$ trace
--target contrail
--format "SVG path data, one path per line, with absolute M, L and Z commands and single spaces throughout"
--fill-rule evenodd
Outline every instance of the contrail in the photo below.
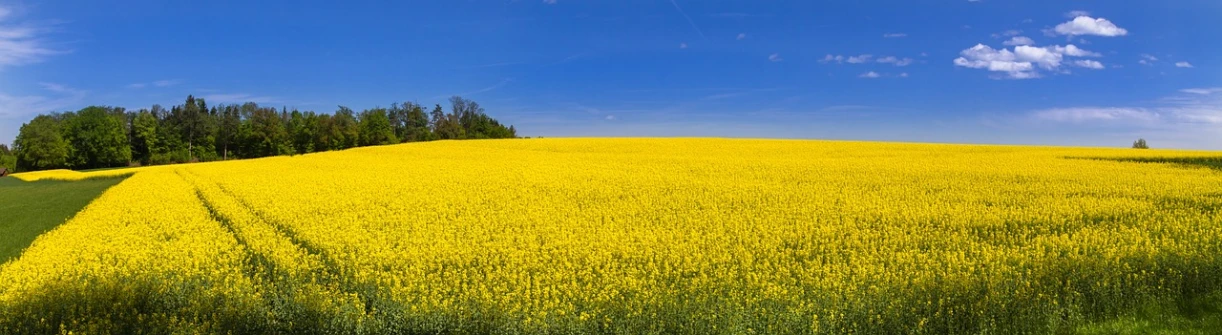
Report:
M 698 26 L 686 12 L 679 6 L 675 0 L 669 0 L 679 12 L 679 13 L 685 17 L 694 30 L 696 30 L 703 39 L 707 40 L 707 38 L 700 28 Z

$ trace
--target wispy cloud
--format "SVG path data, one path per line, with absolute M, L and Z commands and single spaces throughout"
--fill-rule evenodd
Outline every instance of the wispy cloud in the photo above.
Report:
M 16 136 L 19 126 L 30 119 L 36 114 L 53 112 L 78 107 L 85 99 L 89 95 L 88 91 L 78 89 L 55 83 L 44 83 L 38 84 L 47 94 L 27 95 L 11 95 L 0 91 L 0 121 L 5 121 L 0 123 L 0 143 L 10 143 Z
M 1153 65 L 1153 63 L 1158 61 L 1159 59 L 1156 57 L 1152 55 L 1146 54 L 1141 54 L 1139 59 L 1138 62 L 1139 64 L 1148 65 Z
M 1080 10 L 1074 10 L 1066 13 L 1065 12 L 1065 16 L 1068 18 L 1075 18 L 1081 16 L 1089 16 L 1092 14 L 1088 11 Z
M 686 43 L 681 43 L 677 46 L 681 49 L 685 49 L 688 48 L 688 44 Z
M 1075 130 L 1085 131 L 1089 129 L 1122 130 L 1135 137 L 1139 136 L 1144 137 L 1154 143 L 1168 143 L 1173 146 L 1189 146 L 1194 147 L 1222 145 L 1222 140 L 1216 134 L 1222 131 L 1222 88 L 1190 88 L 1181 90 L 1177 94 L 1166 97 L 1151 105 L 1145 106 L 1095 106 L 1054 108 L 1037 110 L 1027 113 L 1026 117 L 1037 126 L 1063 125 Z
M 492 91 L 499 89 L 505 86 L 514 80 L 511 78 L 506 78 L 493 85 L 483 88 L 471 91 L 452 94 L 442 95 L 432 97 L 432 99 L 436 99 L 447 98 L 454 95 L 461 96 L 471 96 Z
M 905 33 L 887 33 L 882 36 L 885 38 L 901 38 L 909 36 Z
M 721 13 L 713 13 L 707 14 L 708 17 L 719 18 L 736 18 L 734 19 L 753 17 L 767 17 L 771 15 L 760 14 L 756 14 L 737 12 L 723 12 Z
M 738 40 L 743 40 L 747 38 L 747 34 L 745 33 L 739 33 L 736 38 Z
M 166 79 L 162 80 L 158 80 L 146 83 L 135 83 L 126 85 L 127 88 L 136 89 L 140 89 L 145 88 L 150 86 L 155 87 L 169 87 L 174 86 L 180 84 L 183 80 L 175 79 Z
M 866 78 L 870 79 L 879 78 L 882 76 L 878 73 L 873 71 L 869 71 L 858 76 L 860 78 Z
M 542 0 L 542 1 L 544 4 L 553 5 L 557 3 L 557 0 Z
M 695 22 L 680 6 L 675 0 L 669 0 L 676 9 L 687 21 L 694 30 L 698 33 L 701 38 L 708 39 L 703 32 Z
M 6 67 L 23 65 L 40 62 L 50 56 L 68 52 L 47 47 L 47 43 L 40 35 L 47 30 L 41 27 L 37 27 L 27 24 L 6 22 L 14 15 L 11 9 L 0 5 L 0 70 Z
M 772 53 L 774 54 L 769 55 L 768 60 L 772 62 L 779 62 L 784 60 L 776 53 Z
M 1209 88 L 1197 88 L 1183 89 L 1179 92 L 1201 95 L 1210 95 L 1218 93 L 1222 93 L 1222 87 L 1213 87 Z
M 1194 66 L 1188 62 L 1185 61 L 1175 62 L 1175 66 L 1181 68 L 1193 68 Z

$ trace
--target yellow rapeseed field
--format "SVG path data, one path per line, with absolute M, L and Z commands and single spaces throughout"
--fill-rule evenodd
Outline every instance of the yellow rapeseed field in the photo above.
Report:
M 1222 289 L 1222 172 L 1207 167 L 1122 160 L 1145 157 L 1218 157 L 1219 153 L 1187 151 L 770 140 L 682 139 L 535 139 L 521 140 L 449 141 L 364 148 L 301 156 L 83 173 L 65 171 L 14 175 L 24 179 L 74 179 L 135 172 L 133 176 L 103 194 L 69 222 L 38 238 L 19 258 L 0 266 L 0 333 L 54 332 L 153 333 L 416 333 L 835 334 L 1056 333 L 1091 321 L 1123 315 L 1148 304 L 1169 304 Z

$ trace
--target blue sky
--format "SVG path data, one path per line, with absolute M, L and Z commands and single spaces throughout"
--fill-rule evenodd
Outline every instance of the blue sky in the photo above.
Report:
M 1130 1 L 907 0 L 903 1 L 580 1 L 576 0 L 340 2 L 328 1 L 39 1 L 0 1 L 0 143 L 11 143 L 20 125 L 41 112 L 75 110 L 92 104 L 142 108 L 180 104 L 187 94 L 205 97 L 211 104 L 251 102 L 330 113 L 340 104 L 359 110 L 406 100 L 432 105 L 455 93 L 477 101 L 494 117 L 514 125 L 525 136 L 686 136 L 765 137 L 1106 146 L 1125 146 L 1142 136 L 1154 147 L 1222 149 L 1222 42 L 1222 2 L 1212 0 Z

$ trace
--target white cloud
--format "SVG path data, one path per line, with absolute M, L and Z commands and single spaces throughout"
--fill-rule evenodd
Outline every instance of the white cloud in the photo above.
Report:
M 1173 132 L 1182 132 L 1188 128 L 1209 129 L 1206 136 L 1216 136 L 1216 131 L 1222 131 L 1222 88 L 1196 88 L 1179 90 L 1184 94 L 1161 99 L 1162 103 L 1147 107 L 1085 107 L 1057 108 L 1034 111 L 1030 114 L 1034 120 L 1067 123 L 1103 125 L 1119 125 L 1143 128 L 1160 128 Z
M 779 55 L 779 54 L 774 53 L 774 54 L 769 55 L 768 60 L 772 62 L 779 62 L 783 60 Z
M 678 47 L 681 49 L 685 49 L 689 47 L 688 46 L 686 43 L 680 43 Z
M 899 58 L 892 56 L 885 56 L 887 57 L 882 57 L 875 60 L 879 63 L 892 64 L 896 66 L 906 66 L 911 64 L 915 61 L 910 58 Z
M 852 56 L 848 57 L 846 61 L 849 63 L 854 64 L 864 63 L 869 62 L 872 58 L 873 56 L 869 54 L 865 54 L 857 56 Z
M 44 41 L 38 35 L 45 30 L 26 25 L 0 24 L 0 69 L 10 66 L 24 65 L 39 62 L 52 55 L 63 53 L 62 51 L 54 50 L 46 46 Z M 8 8 L 0 6 L 0 22 L 12 16 L 12 11 Z
M 822 59 L 818 62 L 824 63 L 828 63 L 833 62 L 840 63 L 844 61 L 845 57 L 841 55 L 836 55 L 834 56 L 830 54 L 828 54 Z
M 1183 89 L 1179 92 L 1201 95 L 1210 95 L 1218 93 L 1222 93 L 1222 87 L 1214 87 L 1210 88 L 1197 88 Z
M 1054 46 L 1052 47 L 1055 52 L 1070 56 L 1081 57 L 1101 57 L 1102 55 L 1098 53 L 1094 52 L 1087 51 L 1077 47 L 1074 45 L 1070 44 L 1065 46 Z
M 1037 120 L 1074 123 L 1079 123 L 1109 121 L 1125 121 L 1148 122 L 1158 121 L 1162 116 L 1156 112 L 1141 108 L 1115 107 L 1076 107 L 1074 108 L 1055 108 L 1036 111 L 1031 115 Z
M 1091 14 L 1090 12 L 1082 10 L 1075 10 L 1068 12 L 1064 15 L 1069 18 L 1074 18 L 1082 16 L 1090 16 Z
M 1193 68 L 1193 65 L 1188 62 L 1182 61 L 1180 62 L 1176 62 L 1175 65 L 1176 67 L 1183 68 Z
M 616 120 L 616 117 L 613 115 L 607 115 L 605 118 L 605 120 Z
M 907 33 L 887 33 L 882 36 L 885 38 L 900 38 L 907 37 Z
M 910 76 L 909 75 L 907 72 L 903 72 L 898 75 L 898 76 L 902 78 L 906 78 Z
M 738 40 L 743 40 L 747 38 L 747 34 L 743 33 L 739 33 L 736 38 Z
M 1077 66 L 1086 68 L 1095 69 L 1104 69 L 1104 65 L 1100 62 L 1092 60 L 1076 60 L 1073 64 Z
M 870 79 L 882 77 L 879 73 L 878 73 L 873 71 L 869 71 L 858 76 L 861 78 L 872 78 Z
M 1127 30 L 1119 27 L 1106 19 L 1102 18 L 1095 19 L 1088 16 L 1076 16 L 1073 20 L 1058 25 L 1053 29 L 1058 34 L 1071 36 L 1082 35 L 1091 35 L 1111 37 L 1127 35 Z
M 1097 56 L 1099 54 L 1083 50 L 1072 45 L 1062 46 L 1039 47 L 1024 45 L 1015 46 L 1013 52 L 1005 48 L 998 50 L 982 44 L 978 44 L 971 48 L 961 51 L 960 56 L 952 62 L 957 66 L 978 69 L 986 69 L 992 72 L 1001 72 L 1005 74 L 1004 78 L 1017 79 L 1028 79 L 1042 77 L 1035 67 L 1048 71 L 1054 71 L 1060 68 L 1066 56 L 1082 57 Z
M 1003 45 L 1009 46 L 1030 45 L 1034 45 L 1035 43 L 1031 38 L 1022 36 L 1015 36 L 1008 40 L 1004 42 L 1003 41 Z
M 1158 61 L 1158 58 L 1154 56 L 1147 54 L 1141 54 L 1140 57 L 1141 59 L 1137 60 L 1139 64 L 1148 65 L 1153 65 L 1153 63 Z

